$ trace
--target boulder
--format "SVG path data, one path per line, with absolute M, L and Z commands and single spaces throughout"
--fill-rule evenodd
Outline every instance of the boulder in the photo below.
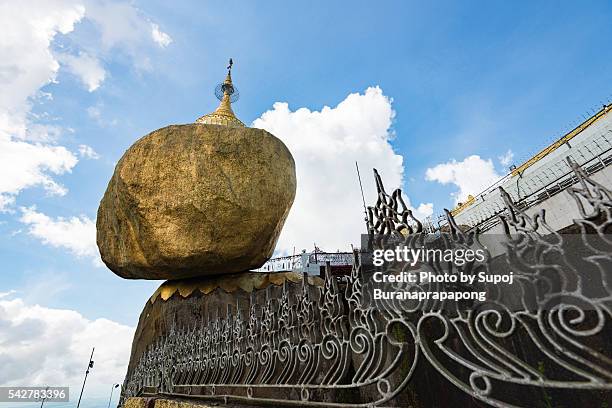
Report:
M 119 161 L 98 209 L 97 222 L 97 242 L 103 262 L 120 277 L 131 279 L 174 279 L 239 272 L 260 267 L 272 254 L 280 232 L 295 197 L 296 181 L 294 160 L 286 146 L 277 138 L 264 130 L 251 128 L 198 124 L 168 126 L 148 134 L 132 145 Z

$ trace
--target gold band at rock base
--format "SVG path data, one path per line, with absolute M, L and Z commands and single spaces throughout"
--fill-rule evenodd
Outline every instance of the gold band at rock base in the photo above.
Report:
M 197 290 L 204 294 L 208 294 L 219 288 L 229 293 L 232 293 L 239 289 L 249 293 L 255 290 L 263 289 L 267 287 L 271 284 L 278 286 L 284 285 L 285 281 L 296 283 L 301 282 L 303 278 L 302 274 L 294 272 L 280 272 L 272 273 L 250 272 L 218 276 L 209 276 L 177 280 L 170 280 L 163 283 L 154 293 L 150 298 L 150 302 L 153 303 L 160 297 L 164 302 L 177 293 L 183 298 L 187 298 Z M 307 276 L 308 282 L 310 285 L 322 286 L 324 282 L 319 276 Z

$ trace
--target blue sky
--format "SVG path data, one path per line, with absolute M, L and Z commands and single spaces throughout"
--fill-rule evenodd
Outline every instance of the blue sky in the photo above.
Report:
M 576 124 L 583 115 L 609 101 L 612 93 L 612 56 L 605 44 L 611 33 L 612 6 L 606 2 L 419 2 L 379 1 L 242 2 L 86 1 L 63 1 L 39 6 L 37 13 L 67 12 L 70 7 L 84 14 L 70 28 L 56 29 L 39 51 L 48 50 L 58 69 L 43 68 L 8 49 L 14 40 L 27 54 L 29 43 L 23 28 L 0 42 L 0 83 L 6 100 L 0 107 L 10 116 L 19 111 L 28 130 L 40 127 L 53 134 L 42 139 L 15 135 L 7 125 L 5 137 L 35 145 L 63 147 L 79 161 L 58 175 L 41 170 L 66 189 L 63 194 L 52 194 L 42 181 L 4 192 L 15 200 L 0 213 L 0 292 L 16 291 L 3 299 L 22 299 L 25 305 L 38 304 L 45 308 L 75 310 L 87 320 L 107 319 L 125 326 L 135 327 L 142 305 L 160 282 L 125 281 L 95 263 L 89 255 L 76 256 L 74 248 L 31 231 L 38 221 L 24 222 L 24 207 L 50 218 L 51 223 L 69 219 L 95 220 L 97 206 L 118 159 L 137 138 L 168 124 L 193 122 L 198 116 L 213 110 L 218 103 L 211 91 L 222 78 L 228 57 L 235 58 L 234 79 L 242 95 L 234 110 L 247 125 L 274 109 L 276 119 L 259 122 L 267 130 L 286 129 L 284 119 L 296 135 L 276 135 L 297 146 L 296 162 L 300 167 L 300 150 L 311 141 L 324 147 L 326 138 L 337 137 L 323 123 L 329 116 L 313 114 L 327 105 L 333 110 L 351 94 L 361 93 L 365 107 L 373 99 L 382 113 L 371 121 L 383 133 L 374 135 L 388 150 L 382 158 L 403 156 L 403 165 L 388 168 L 389 189 L 403 177 L 403 187 L 412 204 L 432 203 L 434 215 L 453 206 L 463 190 L 484 187 L 490 179 L 503 174 L 509 163 L 519 164 Z M 353 157 L 351 150 L 334 143 L 338 158 L 338 181 L 353 191 L 356 182 L 350 164 L 357 158 L 367 167 L 388 165 Z M 286 101 L 290 112 L 306 107 L 312 120 L 329 133 L 314 134 L 300 133 L 300 122 L 289 112 L 283 116 L 273 103 Z M 9 99 L 17 86 L 10 73 L 41 69 L 40 80 L 23 88 L 23 103 Z M 445 178 L 430 170 L 448 162 L 453 169 L 474 154 L 482 166 Z M 324 226 L 308 233 L 296 228 L 310 242 L 327 242 Z M 69 61 L 84 54 L 97 61 L 80 69 Z M 5 6 L 4 18 L 31 18 L 14 7 Z M 389 100 L 365 96 L 366 89 L 377 86 Z M 314 215 L 322 225 L 330 223 L 323 203 Z M 98 158 L 78 154 L 81 144 L 91 147 Z M 503 166 L 498 158 L 510 149 L 515 158 Z M 147 38 L 153 24 L 165 37 Z M 362 215 L 355 211 L 350 222 L 360 223 Z M 2 168 L 11 177 L 19 178 L 12 168 Z M 304 177 L 315 173 L 304 163 Z M 396 113 L 391 119 L 385 103 Z M 113 15 L 130 14 L 125 21 Z

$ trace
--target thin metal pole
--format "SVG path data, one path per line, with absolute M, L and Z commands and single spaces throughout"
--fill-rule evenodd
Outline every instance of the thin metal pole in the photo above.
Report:
M 111 391 L 109 399 L 108 406 L 107 408 L 110 408 L 110 406 L 113 394 L 114 389 L 118 387 L 120 385 L 118 384 L 113 384 L 111 388 Z
M 89 373 L 89 369 L 93 367 L 93 360 L 92 360 L 95 349 L 95 348 L 96 347 L 92 348 L 92 352 L 88 363 L 82 387 L 77 405 L 77 408 L 79 408 L 84 389 L 87 377 Z
M 358 165 L 358 164 L 357 160 L 356 163 L 355 161 L 358 178 L 359 184 L 361 192 L 362 199 L 364 210 L 364 216 L 365 216 L 364 220 L 366 224 L 366 232 L 369 232 L 368 221 L 368 216 L 367 209 L 365 201 L 364 193 Z
M 46 392 L 48 391 L 49 387 L 48 385 L 45 390 L 45 397 L 42 399 L 40 408 L 43 408 L 44 403 L 46 399 Z

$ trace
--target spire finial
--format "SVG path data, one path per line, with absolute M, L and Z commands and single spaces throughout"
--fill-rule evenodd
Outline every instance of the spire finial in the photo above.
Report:
M 231 77 L 231 70 L 233 66 L 233 61 L 230 57 L 227 69 L 228 71 L 225 80 L 215 88 L 215 96 L 221 101 L 217 109 L 213 112 L 203 116 L 196 120 L 196 123 L 220 125 L 234 127 L 244 127 L 244 124 L 238 119 L 236 117 L 231 107 L 231 103 L 236 102 L 239 97 L 238 89 L 233 85 Z

